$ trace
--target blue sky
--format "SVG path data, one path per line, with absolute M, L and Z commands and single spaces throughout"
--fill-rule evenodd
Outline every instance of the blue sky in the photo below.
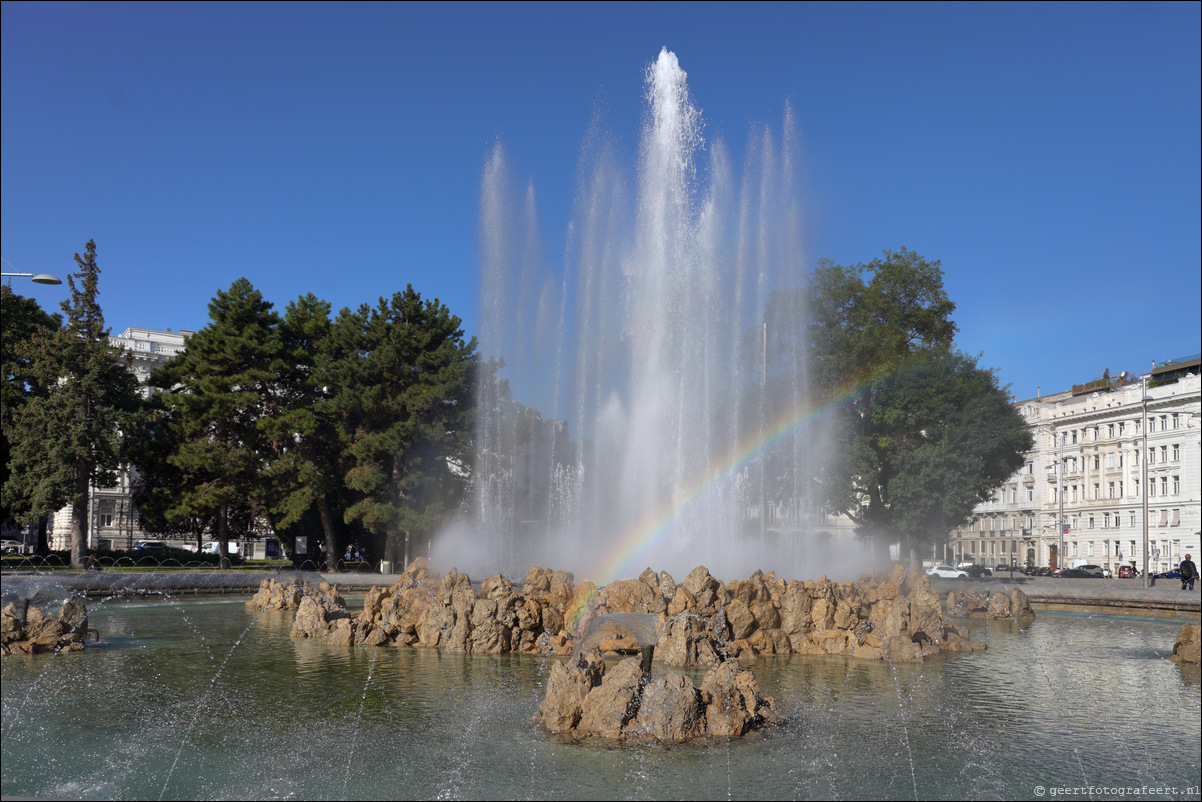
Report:
M 340 307 L 374 301 L 411 283 L 425 296 L 440 298 L 476 334 L 476 248 L 481 169 L 494 142 L 504 141 L 514 175 L 531 179 L 538 195 L 545 254 L 562 254 L 582 137 L 598 112 L 627 154 L 637 148 L 644 69 L 665 45 L 678 55 L 711 139 L 720 136 L 740 155 L 751 125 L 778 124 L 787 100 L 799 118 L 806 262 L 862 262 L 902 245 L 942 261 L 964 351 L 979 352 L 1020 398 L 1094 377 L 1200 351 L 1200 333 L 1200 29 L 1200 4 L 549 4 L 3 4 L 2 26 L 2 231 L 4 270 L 68 274 L 88 238 L 97 240 L 105 314 L 110 327 L 201 328 L 213 293 L 245 275 L 279 308 L 308 291 Z M 39 287 L 17 279 L 12 287 L 55 311 L 66 287 Z

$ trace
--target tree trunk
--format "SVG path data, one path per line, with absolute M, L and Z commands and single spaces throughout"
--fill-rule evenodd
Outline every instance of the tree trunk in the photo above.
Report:
M 87 536 L 89 528 L 88 467 L 84 460 L 76 459 L 74 498 L 72 502 L 72 515 L 70 545 L 70 563 L 72 568 L 82 570 L 86 567 Z
M 47 518 L 44 516 L 38 519 L 37 537 L 35 549 L 35 553 L 39 556 L 44 557 L 48 556 L 50 551 L 49 545 L 49 539 L 47 533 Z
M 344 546 L 334 524 L 327 500 L 324 496 L 320 496 L 317 503 L 319 515 L 322 526 L 326 549 L 326 559 L 327 569 L 332 572 L 342 572 L 345 566 L 343 562 Z
M 220 556 L 219 561 L 219 568 L 224 569 L 228 569 L 231 565 L 228 552 L 229 529 L 228 522 L 228 503 L 223 502 L 219 505 L 218 512 L 218 529 L 219 551 Z
M 921 561 L 918 555 L 917 549 L 911 544 L 909 547 L 909 570 L 914 573 L 921 573 Z

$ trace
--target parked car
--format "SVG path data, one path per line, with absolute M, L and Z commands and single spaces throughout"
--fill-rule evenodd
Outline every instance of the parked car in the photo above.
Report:
M 165 553 L 169 547 L 165 541 L 159 540 L 141 540 L 134 544 L 133 551 L 149 553 Z
M 927 575 L 933 577 L 959 579 L 968 579 L 968 574 L 963 570 L 946 565 L 937 565 L 927 570 Z
M 211 541 L 203 544 L 201 551 L 206 554 L 220 554 L 220 544 L 216 541 Z M 239 553 L 239 546 L 236 542 L 230 541 L 227 543 L 228 549 L 228 554 L 234 555 Z
M 1081 570 L 1096 576 L 1101 577 L 1105 577 L 1105 571 L 1101 566 L 1092 564 L 1083 564 L 1073 567 L 1077 570 Z
M 1181 579 L 1180 569 L 1172 569 L 1165 572 L 1155 574 L 1155 579 Z
M 1124 565 L 1119 567 L 1119 578 L 1133 578 L 1137 576 L 1137 570 L 1132 566 Z
M 992 575 L 992 571 L 988 568 L 984 566 L 973 564 L 966 564 L 961 566 L 961 569 L 966 572 L 970 576 L 974 578 L 988 577 Z
M 1101 573 L 1095 573 L 1078 568 L 1067 568 L 1057 571 L 1056 576 L 1063 578 L 1103 578 Z
M 21 552 L 22 544 L 18 541 L 9 539 L 0 540 L 0 551 L 4 554 L 17 554 Z

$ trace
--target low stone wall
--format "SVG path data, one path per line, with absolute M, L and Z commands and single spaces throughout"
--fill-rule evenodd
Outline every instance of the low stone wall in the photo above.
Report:
M 749 661 L 764 655 L 812 654 L 839 655 L 898 662 L 919 662 L 941 652 L 981 651 L 985 645 L 969 641 L 955 624 L 926 575 L 908 573 L 900 566 L 860 578 L 859 582 L 790 581 L 757 571 L 749 579 L 722 584 L 703 567 L 696 568 L 678 585 L 669 574 L 648 569 L 637 580 L 615 581 L 599 589 L 591 581 L 576 585 L 571 574 L 533 567 L 520 590 L 498 573 L 483 582 L 477 590 L 468 576 L 453 570 L 444 576 L 432 573 L 424 560 L 417 560 L 390 588 L 371 587 L 361 612 L 352 616 L 325 591 L 299 591 L 298 611 L 312 598 L 304 623 L 293 630 L 295 635 L 354 645 L 435 647 L 451 652 L 568 654 L 591 616 L 635 612 L 659 617 L 655 659 L 673 666 L 708 666 L 729 658 Z M 296 587 L 270 588 L 267 580 L 257 597 L 262 608 L 279 609 L 297 594 Z M 1031 613 L 1020 590 L 1005 598 L 1006 613 L 1023 622 Z M 581 610 L 589 611 L 582 621 L 572 621 Z

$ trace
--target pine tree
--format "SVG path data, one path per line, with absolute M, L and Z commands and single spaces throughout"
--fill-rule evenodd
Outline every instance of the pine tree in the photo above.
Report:
M 83 257 L 75 253 L 77 271 L 68 277 L 71 298 L 61 304 L 67 320 L 63 328 L 29 343 L 29 376 L 45 393 L 31 395 L 14 417 L 10 473 L 4 487 L 5 497 L 33 517 L 44 516 L 65 505 L 71 506 L 70 556 L 72 567 L 84 568 L 89 520 L 89 486 L 106 487 L 113 485 L 138 424 L 140 400 L 137 383 L 120 351 L 109 344 L 109 335 L 98 300 L 100 270 L 96 263 L 95 242 L 88 240 Z
M 331 333 L 345 358 L 331 365 L 329 374 L 338 391 L 335 401 L 352 465 L 346 476 L 346 486 L 360 496 L 346 511 L 345 520 L 359 523 L 376 536 L 375 552 L 394 562 L 408 561 L 414 542 L 428 540 L 437 524 L 456 509 L 464 486 L 463 473 L 452 467 L 466 465 L 471 433 L 470 382 L 476 360 L 474 339 L 465 342 L 460 320 L 437 300 L 423 300 L 411 285 L 371 309 L 364 304 L 358 311 L 342 310 Z
M 160 496 L 168 501 L 165 516 L 171 520 L 215 516 L 222 567 L 227 567 L 233 513 L 259 497 L 261 473 L 267 448 L 259 427 L 271 398 L 279 347 L 277 336 L 278 316 L 246 278 L 240 278 L 226 291 L 219 291 L 209 305 L 210 323 L 191 337 L 185 352 L 152 374 L 152 385 L 169 389 L 158 399 L 165 411 L 159 425 L 164 427 L 174 452 L 166 457 L 179 480 L 178 485 Z

